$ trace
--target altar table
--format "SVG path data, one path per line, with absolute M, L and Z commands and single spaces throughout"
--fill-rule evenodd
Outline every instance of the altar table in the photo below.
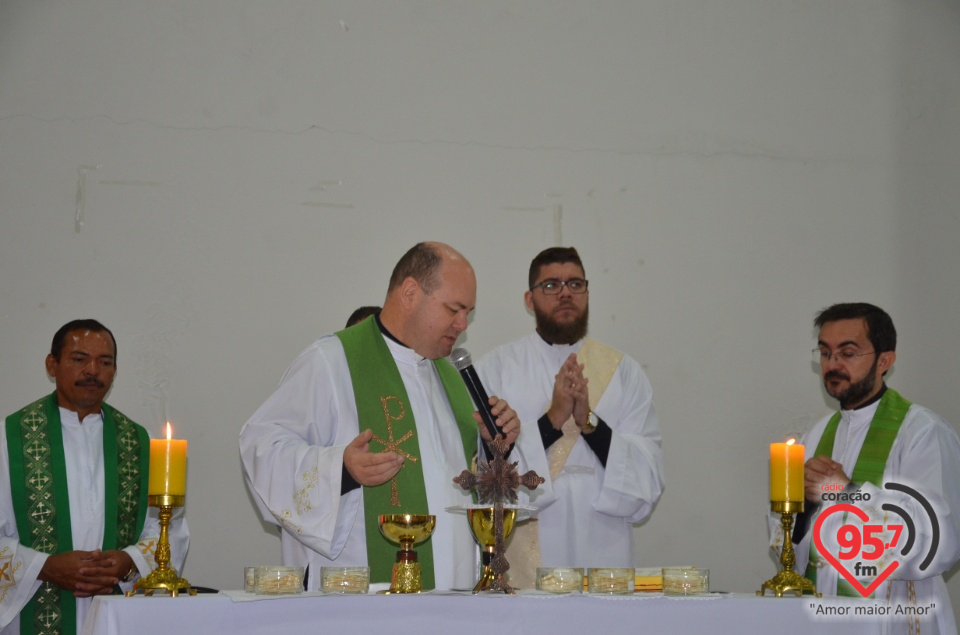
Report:
M 513 596 L 427 593 L 418 595 L 323 595 L 315 593 L 250 601 L 245 593 L 234 591 L 211 594 L 143 597 L 103 596 L 95 597 L 81 635 L 181 635 L 219 633 L 277 634 L 326 633 L 382 633 L 392 635 L 425 635 L 429 633 L 449 633 L 457 635 L 533 635 L 642 633 L 680 635 L 705 635 L 716 633 L 798 635 L 852 635 L 878 632 L 875 620 L 817 616 L 811 605 L 829 602 L 808 597 L 758 597 L 753 594 L 724 594 L 705 599 L 678 599 L 640 594 L 624 597 L 580 595 L 549 596 L 524 593 Z

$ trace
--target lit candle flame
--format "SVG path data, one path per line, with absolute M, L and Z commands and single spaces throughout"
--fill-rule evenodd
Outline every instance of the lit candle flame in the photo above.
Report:
M 796 443 L 796 439 L 792 438 L 787 441 L 786 442 L 787 445 L 792 445 Z M 169 427 L 169 424 L 168 425 Z
M 166 435 L 167 440 L 171 440 L 172 438 L 172 430 L 169 420 L 166 424 L 166 431 L 167 437 Z

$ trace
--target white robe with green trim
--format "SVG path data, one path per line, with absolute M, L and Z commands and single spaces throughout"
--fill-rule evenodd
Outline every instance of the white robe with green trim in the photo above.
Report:
M 104 501 L 103 422 L 100 414 L 88 415 L 80 425 L 75 412 L 60 408 L 69 498 L 73 549 L 90 551 L 102 548 L 104 529 Z M 0 430 L 0 598 L 0 635 L 18 635 L 20 627 L 19 613 L 32 597 L 41 584 L 37 577 L 49 555 L 20 544 L 12 502 L 9 460 L 5 431 Z M 122 549 L 130 555 L 142 576 L 148 574 L 157 566 L 152 556 L 144 557 L 139 544 L 155 546 L 160 533 L 156 508 L 150 507 L 138 543 Z M 183 508 L 177 508 L 168 531 L 171 548 L 171 565 L 181 573 L 189 541 L 189 531 L 183 515 Z M 77 631 L 81 628 L 92 598 L 78 598 L 77 603 Z M 125 591 L 131 588 L 133 583 L 121 583 Z
M 871 514 L 870 524 L 903 524 L 900 514 L 884 512 L 881 505 L 890 503 L 904 509 L 916 524 L 917 534 L 914 547 L 906 557 L 899 556 L 908 531 L 904 528 L 899 543 L 880 559 L 878 570 L 883 571 L 889 563 L 885 559 L 896 558 L 901 564 L 875 591 L 873 599 L 850 598 L 854 601 L 893 607 L 936 606 L 931 618 L 922 618 L 920 633 L 936 635 L 957 635 L 957 628 L 943 576 L 960 558 L 960 441 L 951 426 L 930 410 L 914 404 L 909 409 L 891 448 L 883 476 L 883 483 L 894 482 L 913 488 L 922 494 L 934 508 L 939 526 L 939 542 L 935 556 L 926 570 L 920 571 L 919 566 L 928 554 L 931 543 L 931 527 L 927 520 L 927 514 L 915 498 L 905 493 L 879 489 L 871 483 L 861 484 L 859 494 L 870 494 L 870 502 L 825 501 L 818 511 L 823 514 L 834 504 L 848 502 Z M 870 424 L 879 405 L 879 400 L 861 409 L 841 411 L 832 458 L 843 466 L 848 477 L 852 472 Z M 829 553 L 838 554 L 841 549 L 836 537 L 843 524 L 854 524 L 863 536 L 862 523 L 855 515 L 836 512 L 825 518 L 819 535 Z M 827 597 L 836 596 L 839 572 L 822 558 L 817 577 L 817 590 Z M 806 569 L 816 519 L 810 517 L 804 538 L 795 547 L 796 571 L 802 575 Z M 812 458 L 831 415 L 822 419 L 802 439 L 805 449 L 805 460 Z M 857 618 L 876 620 L 881 633 L 907 633 L 906 616 L 895 616 L 888 618 Z M 778 557 L 783 541 L 780 515 L 771 513 L 769 517 L 771 545 Z M 910 597 L 907 581 L 913 581 L 916 599 Z M 876 564 L 854 558 L 864 564 Z
M 321 565 L 362 566 L 368 564 L 362 487 L 340 496 L 344 449 L 360 432 L 352 382 L 342 344 L 336 336 L 326 336 L 301 353 L 288 368 L 276 390 L 247 421 L 240 434 L 240 451 L 247 483 L 265 520 L 281 525 L 282 560 L 285 565 L 309 567 L 309 590 L 319 589 Z M 403 381 L 416 424 L 428 504 L 437 521 L 432 538 L 436 589 L 472 588 L 478 580 L 479 551 L 464 514 L 446 511 L 449 507 L 471 504 L 471 494 L 452 481 L 467 467 L 460 432 L 433 362 L 385 337 Z

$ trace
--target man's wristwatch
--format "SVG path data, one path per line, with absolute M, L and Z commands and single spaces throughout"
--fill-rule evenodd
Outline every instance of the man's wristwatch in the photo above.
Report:
M 581 430 L 587 432 L 591 432 L 596 429 L 599 422 L 599 419 L 595 413 L 592 410 L 588 412 L 587 419 L 585 425 L 580 426 Z
M 122 579 L 125 582 L 132 582 L 139 573 L 138 569 L 136 564 L 132 564 L 130 569 Z

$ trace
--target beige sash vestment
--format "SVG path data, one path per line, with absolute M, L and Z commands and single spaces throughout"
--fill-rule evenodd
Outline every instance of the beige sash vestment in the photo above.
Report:
M 508 574 L 510 584 L 518 588 L 535 588 L 536 568 L 540 566 L 539 540 L 537 519 L 533 518 L 517 524 L 507 545 L 506 555 L 510 566 Z M 622 358 L 622 353 L 588 336 L 577 354 L 577 361 L 584 365 L 583 376 L 588 379 L 589 403 L 591 411 L 595 409 L 611 380 Z M 581 434 L 572 416 L 561 427 L 563 436 L 547 449 L 551 480 L 555 481 L 561 473 L 569 455 Z M 570 563 L 550 563 L 560 566 Z M 549 411 L 549 403 L 543 412 Z

